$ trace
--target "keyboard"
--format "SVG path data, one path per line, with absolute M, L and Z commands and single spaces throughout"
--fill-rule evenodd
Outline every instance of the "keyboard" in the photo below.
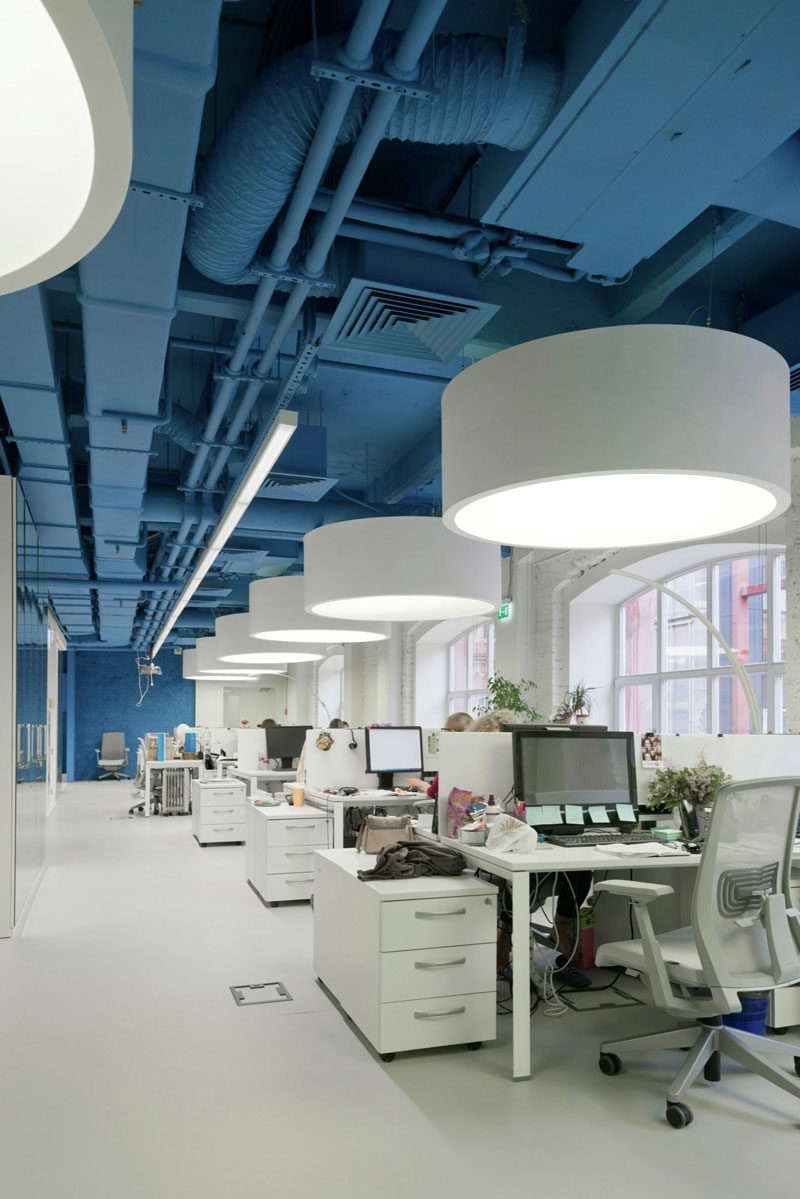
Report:
M 573 835 L 565 834 L 549 834 L 545 836 L 545 841 L 563 847 L 592 847 L 598 845 L 614 845 L 660 843 L 657 838 L 644 831 L 633 831 L 622 834 L 611 831 L 599 831 Z

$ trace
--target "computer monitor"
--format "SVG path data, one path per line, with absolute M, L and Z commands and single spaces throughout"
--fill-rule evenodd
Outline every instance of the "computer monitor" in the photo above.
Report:
M 280 770 L 291 770 L 294 759 L 299 758 L 303 750 L 306 734 L 312 726 L 279 726 L 269 727 L 265 730 L 266 738 L 266 756 L 270 759 L 280 759 Z
M 562 729 L 514 729 L 512 738 L 515 793 L 518 799 L 524 801 L 526 821 L 539 832 L 576 834 L 618 827 L 630 829 L 638 823 L 638 813 L 633 733 L 629 732 L 589 731 L 585 729 L 573 731 Z
M 366 770 L 370 773 L 378 773 L 378 789 L 391 790 L 393 786 L 393 773 L 400 772 L 420 775 L 422 771 L 422 726 L 395 726 L 365 728 Z

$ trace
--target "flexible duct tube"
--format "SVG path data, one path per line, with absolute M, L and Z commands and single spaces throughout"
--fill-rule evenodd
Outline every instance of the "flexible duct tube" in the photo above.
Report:
M 165 436 L 189 452 L 194 452 L 200 436 L 200 428 L 198 422 L 191 412 L 177 405 L 172 408 L 170 419 L 162 425 L 156 426 L 155 431 Z
M 289 54 L 263 75 L 216 139 L 199 185 L 206 205 L 190 214 L 185 252 L 196 267 L 210 277 L 227 284 L 253 281 L 250 267 L 261 240 L 285 202 L 304 161 L 322 110 L 326 86 L 310 76 L 311 47 Z M 419 86 L 439 89 L 439 102 L 433 103 L 382 92 L 373 97 L 360 88 L 349 106 L 336 143 L 354 142 L 372 112 L 374 125 L 384 120 L 378 136 L 440 144 L 493 143 L 513 150 L 530 147 L 546 124 L 560 84 L 560 72 L 551 60 L 526 60 L 519 72 L 505 73 L 504 45 L 492 38 L 456 36 L 438 38 L 420 65 Z M 401 35 L 387 32 L 376 39 L 375 58 L 382 63 L 397 46 Z M 336 229 L 351 202 L 340 212 L 329 206 L 326 229 Z M 309 265 L 320 269 L 331 237 L 325 236 Z M 319 48 L 320 58 L 335 55 L 335 40 L 322 39 Z M 409 70 L 405 59 L 398 65 L 401 72 Z M 410 50 L 422 53 L 416 38 Z

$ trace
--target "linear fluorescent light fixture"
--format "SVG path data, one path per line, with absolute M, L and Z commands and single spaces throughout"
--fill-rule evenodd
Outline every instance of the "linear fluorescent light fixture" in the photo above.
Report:
M 297 427 L 298 418 L 296 412 L 281 410 L 252 457 L 223 513 L 210 542 L 193 571 L 152 648 L 151 659 L 155 658 L 175 624 L 179 615 L 185 608 L 214 562 L 272 469 Z

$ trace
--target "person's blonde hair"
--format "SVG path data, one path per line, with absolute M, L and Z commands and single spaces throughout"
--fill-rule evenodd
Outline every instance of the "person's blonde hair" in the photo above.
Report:
M 516 713 L 508 709 L 498 709 L 484 714 L 472 721 L 467 730 L 472 732 L 489 731 L 501 731 L 501 724 L 518 723 L 518 718 Z
M 449 731 L 464 731 L 469 727 L 472 722 L 472 718 L 467 712 L 453 712 L 445 720 L 443 728 Z

